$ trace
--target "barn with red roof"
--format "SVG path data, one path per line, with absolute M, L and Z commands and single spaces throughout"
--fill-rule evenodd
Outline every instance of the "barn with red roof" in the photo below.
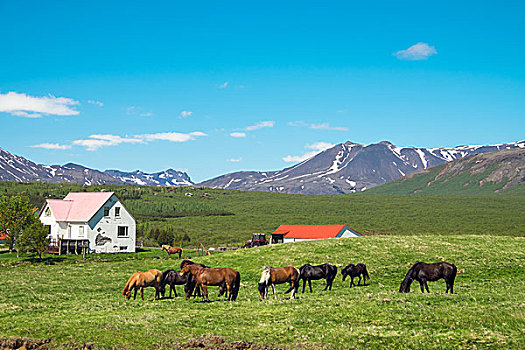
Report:
M 280 225 L 271 235 L 271 243 L 284 243 L 309 240 L 338 238 L 359 237 L 363 235 L 345 225 Z
M 57 253 L 61 254 L 78 253 L 85 249 L 89 252 L 96 253 L 135 252 L 136 224 L 135 220 L 113 192 L 71 192 L 63 199 L 48 199 L 41 211 L 39 217 L 42 223 L 49 227 L 50 236 Z

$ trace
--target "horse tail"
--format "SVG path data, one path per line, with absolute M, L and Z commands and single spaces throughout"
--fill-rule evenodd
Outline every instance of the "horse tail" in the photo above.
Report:
M 370 277 L 367 270 L 366 265 L 364 265 L 363 278 L 366 279 L 370 279 Z
M 236 272 L 236 279 L 235 279 L 231 293 L 231 300 L 234 301 L 236 300 L 240 287 L 240 283 L 241 277 L 239 272 Z

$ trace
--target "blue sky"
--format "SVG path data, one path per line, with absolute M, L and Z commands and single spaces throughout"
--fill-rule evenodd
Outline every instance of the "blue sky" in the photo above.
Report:
M 161 2 L 105 1 L 76 2 L 0 1 L 0 125 L 2 132 L 0 147 L 41 164 L 60 164 L 72 162 L 99 169 L 159 171 L 169 168 L 186 170 L 195 182 L 235 170 L 279 170 L 330 145 L 348 141 L 366 144 L 387 140 L 399 146 L 434 147 L 512 142 L 525 139 L 525 2 L 468 1 L 458 2 L 385 1 L 357 4 L 349 2 Z

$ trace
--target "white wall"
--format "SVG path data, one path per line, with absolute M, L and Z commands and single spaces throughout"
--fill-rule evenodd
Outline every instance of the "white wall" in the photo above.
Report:
M 347 228 L 346 227 L 342 234 L 341 234 L 336 238 L 343 238 L 356 237 L 360 237 L 360 235 L 358 235 L 353 232 Z
M 48 208 L 48 204 L 46 204 L 43 210 L 40 215 L 40 219 L 43 224 L 51 226 L 51 234 L 50 232 L 51 239 L 55 240 L 59 238 L 67 238 L 68 231 L 66 223 L 57 223 L 55 217 L 51 211 L 50 216 L 45 215 L 46 211 Z
M 98 253 L 123 252 L 135 252 L 136 236 L 136 224 L 134 219 L 114 194 L 108 201 L 93 217 L 88 223 L 89 231 L 90 248 Z M 108 241 L 101 245 L 96 245 L 96 238 L 98 234 L 111 239 L 111 242 Z M 127 237 L 118 237 L 118 226 L 128 227 L 128 233 Z M 104 216 L 104 207 L 109 208 L 109 216 Z M 120 215 L 118 218 L 115 214 L 115 208 L 120 208 Z

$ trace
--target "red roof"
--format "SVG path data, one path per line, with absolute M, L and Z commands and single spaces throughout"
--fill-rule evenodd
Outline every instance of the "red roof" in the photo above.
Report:
M 281 225 L 271 234 L 282 234 L 285 238 L 308 239 L 319 239 L 336 238 L 339 233 L 345 228 L 345 225 Z
M 70 192 L 63 200 L 47 200 L 50 209 L 57 221 L 78 222 L 88 222 L 96 213 L 110 198 L 115 192 L 82 192 L 78 193 L 74 192 Z

